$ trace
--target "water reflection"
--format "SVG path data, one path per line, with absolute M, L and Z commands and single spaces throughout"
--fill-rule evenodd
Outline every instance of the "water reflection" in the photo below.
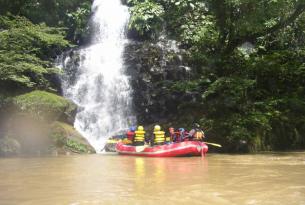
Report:
M 136 176 L 143 177 L 145 174 L 145 164 L 144 164 L 145 162 L 143 158 L 135 158 L 135 166 Z
M 191 183 L 195 184 L 204 182 L 208 175 L 208 160 L 205 158 L 146 158 L 136 157 L 130 159 L 134 161 L 135 185 L 135 190 L 143 190 L 143 188 L 149 189 L 153 192 L 161 187 L 167 191 L 173 191 L 173 186 L 182 187 Z M 140 192 L 143 193 L 143 191 Z

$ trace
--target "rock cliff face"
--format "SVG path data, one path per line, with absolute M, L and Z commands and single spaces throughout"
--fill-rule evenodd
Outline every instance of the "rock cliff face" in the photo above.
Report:
M 196 73 L 192 68 L 188 66 L 187 57 L 185 50 L 179 48 L 180 46 L 178 42 L 169 39 L 166 35 L 166 30 L 159 33 L 160 37 L 150 38 L 149 34 L 141 35 L 134 29 L 128 29 L 127 35 L 130 40 L 129 44 L 125 47 L 124 57 L 125 61 L 126 71 L 131 77 L 131 84 L 134 91 L 133 95 L 134 105 L 134 110 L 138 119 L 138 123 L 146 125 L 150 125 L 153 123 L 169 124 L 172 122 L 179 121 L 179 108 L 184 102 L 193 101 L 196 97 L 193 93 L 185 93 L 173 88 L 176 82 L 188 81 Z M 127 0 L 122 0 L 123 4 L 130 6 Z
M 165 38 L 160 38 L 157 42 L 153 43 L 150 41 L 131 41 L 125 49 L 124 57 L 126 69 L 132 80 L 131 84 L 134 90 L 134 94 L 133 98 L 136 112 L 139 123 L 150 124 L 150 123 L 161 122 L 165 123 L 177 115 L 177 106 L 183 101 L 188 101 L 191 97 L 173 90 L 172 87 L 176 82 L 187 81 L 193 73 L 190 67 L 188 67 L 184 60 L 184 51 L 179 49 L 175 41 L 168 40 Z
M 127 75 L 129 75 L 131 79 L 131 85 L 133 89 L 133 107 L 139 123 L 148 124 L 159 122 L 165 123 L 171 120 L 177 116 L 177 110 L 182 101 L 185 102 L 193 100 L 195 94 L 180 92 L 173 88 L 173 85 L 178 82 L 188 81 L 196 72 L 188 66 L 185 51 L 178 48 L 177 42 L 161 37 L 156 41 L 140 38 L 135 31 L 129 31 L 128 35 L 130 40 L 128 44 L 126 45 L 124 53 L 124 64 Z M 81 58 L 79 50 L 75 49 L 65 53 L 64 60 L 67 56 L 69 60 L 64 62 L 66 69 L 64 77 L 66 81 L 74 83 L 76 74 L 77 74 Z

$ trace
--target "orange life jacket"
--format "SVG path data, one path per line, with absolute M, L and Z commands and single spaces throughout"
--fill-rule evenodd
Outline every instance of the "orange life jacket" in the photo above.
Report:
M 203 131 L 196 131 L 194 135 L 194 139 L 197 140 L 202 140 L 204 138 L 204 134 Z

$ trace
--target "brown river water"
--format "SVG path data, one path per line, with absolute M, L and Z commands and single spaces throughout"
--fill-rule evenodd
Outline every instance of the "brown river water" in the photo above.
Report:
M 52 157 L 42 158 L 12 158 L 0 159 L 0 205 L 16 204 L 27 205 L 56 205 L 66 204 L 70 205 L 93 204 L 125 204 L 164 205 L 171 204 L 175 205 L 194 204 L 272 204 L 276 205 L 281 204 L 305 204 L 305 152 L 297 153 L 282 153 L 247 155 L 234 155 L 208 154 L 206 158 L 197 157 L 181 158 L 145 158 L 111 155 L 102 154 L 97 155 Z

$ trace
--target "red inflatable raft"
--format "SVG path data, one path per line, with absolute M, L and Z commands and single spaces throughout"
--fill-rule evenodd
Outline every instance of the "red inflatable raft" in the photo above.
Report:
M 116 150 L 119 154 L 136 156 L 155 157 L 171 157 L 192 156 L 198 156 L 202 155 L 203 156 L 207 153 L 208 149 L 208 147 L 204 142 L 194 141 L 186 141 L 184 142 L 175 143 L 164 145 L 160 145 L 151 147 L 147 146 L 134 146 L 123 144 L 122 142 L 118 142 L 116 145 Z

